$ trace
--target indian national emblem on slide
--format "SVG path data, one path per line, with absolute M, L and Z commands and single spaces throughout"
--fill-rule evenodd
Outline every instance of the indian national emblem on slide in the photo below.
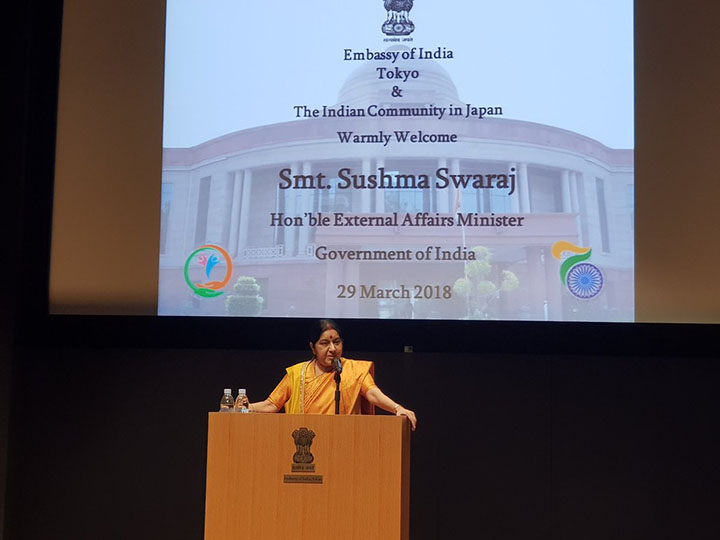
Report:
M 384 0 L 384 6 L 387 13 L 387 18 L 382 27 L 383 33 L 389 36 L 406 36 L 414 32 L 415 26 L 409 18 L 409 13 L 413 6 L 413 0 Z

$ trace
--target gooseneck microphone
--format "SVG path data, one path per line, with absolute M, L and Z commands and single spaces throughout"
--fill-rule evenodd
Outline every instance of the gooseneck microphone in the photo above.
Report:
M 335 374 L 334 379 L 336 384 L 335 395 L 335 413 L 336 415 L 340 414 L 340 389 L 342 366 L 340 358 L 336 357 L 333 360 L 334 370 L 335 368 Z

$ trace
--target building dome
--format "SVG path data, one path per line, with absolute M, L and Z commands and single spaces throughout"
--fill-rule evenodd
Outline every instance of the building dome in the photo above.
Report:
M 338 104 L 346 105 L 350 107 L 365 107 L 371 104 L 395 104 L 401 101 L 403 105 L 414 104 L 460 104 L 457 88 L 447 72 L 439 63 L 433 60 L 403 60 L 399 58 L 395 63 L 371 61 L 366 62 L 352 72 L 343 85 L 338 94 Z M 385 68 L 394 74 L 396 68 L 402 71 L 418 71 L 418 78 L 410 78 L 405 82 L 401 79 L 381 78 L 377 68 Z M 402 89 L 402 99 L 394 98 L 389 90 L 396 85 Z M 409 47 L 398 45 L 386 49 L 390 51 L 409 51 Z

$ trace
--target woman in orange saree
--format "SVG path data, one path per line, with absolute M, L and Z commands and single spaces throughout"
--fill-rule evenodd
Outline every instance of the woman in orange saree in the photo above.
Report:
M 335 373 L 341 370 L 340 397 L 340 414 L 373 414 L 376 406 L 400 416 L 407 416 L 413 430 L 416 428 L 417 420 L 414 412 L 398 404 L 383 393 L 374 381 L 374 367 L 372 362 L 347 359 L 342 356 L 343 343 L 339 327 L 335 322 L 329 319 L 318 320 L 317 338 L 309 343 L 313 355 L 311 359 L 294 365 L 286 369 L 286 374 L 267 399 L 263 401 L 249 404 L 251 412 L 275 413 L 284 405 L 286 413 L 297 414 L 333 414 L 335 410 Z

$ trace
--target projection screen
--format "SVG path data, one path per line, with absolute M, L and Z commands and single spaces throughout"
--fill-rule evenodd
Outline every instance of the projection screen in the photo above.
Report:
M 591 2 L 514 0 L 501 3 L 459 1 L 439 3 L 398 0 L 340 3 L 193 2 L 170 0 L 167 5 L 158 314 L 173 315 L 379 318 L 632 321 L 634 317 L 633 1 Z
M 720 261 L 708 242 L 720 189 L 714 178 L 712 141 L 720 114 L 714 104 L 719 75 L 712 70 L 714 37 L 708 21 L 719 8 L 700 19 L 665 2 L 507 3 L 501 7 L 482 2 L 414 3 L 408 11 L 379 2 L 275 4 L 275 11 L 247 2 L 138 2 L 65 0 L 59 85 L 49 309 L 52 314 L 174 314 L 223 316 L 252 311 L 261 317 L 307 316 L 474 319 L 718 322 L 720 287 L 710 276 Z M 694 32 L 671 42 L 664 38 L 669 27 L 692 22 Z

